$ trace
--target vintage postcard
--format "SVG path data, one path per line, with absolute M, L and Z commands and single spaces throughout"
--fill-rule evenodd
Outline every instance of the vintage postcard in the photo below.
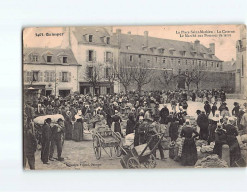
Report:
M 85 26 L 51 27 L 35 27 L 23 28 L 23 162 L 24 170 L 47 170 L 122 169 L 195 168 L 212 168 L 245 167 L 247 155 L 247 99 L 246 40 L 246 25 L 182 25 L 178 26 Z

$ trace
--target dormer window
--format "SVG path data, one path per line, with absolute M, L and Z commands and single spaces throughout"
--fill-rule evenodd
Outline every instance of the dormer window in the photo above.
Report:
M 164 53 L 164 49 L 163 48 L 159 48 L 159 53 L 162 54 Z
M 150 48 L 151 52 L 155 52 L 156 47 L 155 49 L 155 47 L 152 47 Z
M 186 51 L 181 51 L 181 55 L 184 56 L 185 56 Z
M 170 48 L 169 51 L 172 56 L 175 50 L 174 48 Z
M 37 62 L 38 60 L 38 55 L 33 55 L 32 58 L 32 62 Z
M 127 45 L 126 48 L 128 50 L 130 50 L 130 45 Z
M 47 63 L 52 63 L 52 56 L 47 56 Z
M 93 35 L 89 35 L 88 40 L 89 42 L 93 42 Z
M 63 57 L 63 64 L 67 64 L 68 62 L 68 58 L 67 57 Z
M 106 37 L 106 44 L 110 44 L 110 37 Z

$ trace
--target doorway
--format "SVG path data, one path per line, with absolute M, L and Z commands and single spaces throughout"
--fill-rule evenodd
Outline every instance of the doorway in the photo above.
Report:
M 46 90 L 45 93 L 46 96 L 50 96 L 52 94 L 52 90 Z
M 89 86 L 80 86 L 80 94 L 87 95 L 85 94 L 89 94 L 90 91 Z
M 69 95 L 70 94 L 70 90 L 59 90 L 59 94 L 61 97 L 65 97 Z

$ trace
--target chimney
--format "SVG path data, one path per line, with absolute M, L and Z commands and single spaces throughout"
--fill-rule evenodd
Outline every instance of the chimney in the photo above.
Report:
M 209 47 L 213 55 L 214 53 L 215 55 L 215 43 L 210 43 L 209 46 L 211 47 Z
M 116 29 L 117 42 L 119 47 L 120 47 L 120 41 L 121 29 Z
M 194 50 L 198 51 L 198 48 L 200 44 L 200 41 L 199 40 L 195 40 L 194 43 Z
M 144 31 L 144 46 L 147 47 L 148 47 L 148 31 Z

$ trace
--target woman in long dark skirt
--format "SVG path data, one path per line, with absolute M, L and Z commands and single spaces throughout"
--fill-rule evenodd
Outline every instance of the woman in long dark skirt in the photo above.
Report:
M 209 136 L 208 137 L 208 144 L 210 144 L 210 143 L 215 141 L 215 131 L 217 127 L 217 119 L 215 118 L 211 119 L 213 120 L 209 120 L 210 123 L 208 127 Z
M 72 137 L 74 141 L 82 141 L 83 137 L 83 123 L 82 118 L 78 118 L 74 124 L 74 127 Z
M 121 117 L 118 115 L 118 111 L 116 110 L 115 110 L 115 114 L 116 115 L 112 116 L 112 121 L 114 122 L 114 126 L 113 129 L 114 127 L 114 132 L 118 132 L 122 135 L 120 136 L 123 136 L 121 130 L 121 125 L 120 124 L 122 121 Z
M 133 113 L 129 113 L 126 127 L 126 135 L 133 133 L 135 128 L 136 124 L 135 118 Z
M 193 128 L 191 126 L 189 121 L 186 121 L 185 126 L 183 127 L 180 135 L 185 138 L 182 149 L 181 160 L 181 164 L 185 166 L 191 166 L 195 165 L 195 164 L 197 160 L 197 151 L 195 143 L 194 138 L 199 136 L 198 132 Z M 194 132 L 194 134 L 196 135 L 192 136 Z
M 67 115 L 66 115 L 64 123 L 65 127 L 65 140 L 71 140 L 72 138 L 73 124 L 72 126 L 71 112 L 69 111 L 67 111 Z

